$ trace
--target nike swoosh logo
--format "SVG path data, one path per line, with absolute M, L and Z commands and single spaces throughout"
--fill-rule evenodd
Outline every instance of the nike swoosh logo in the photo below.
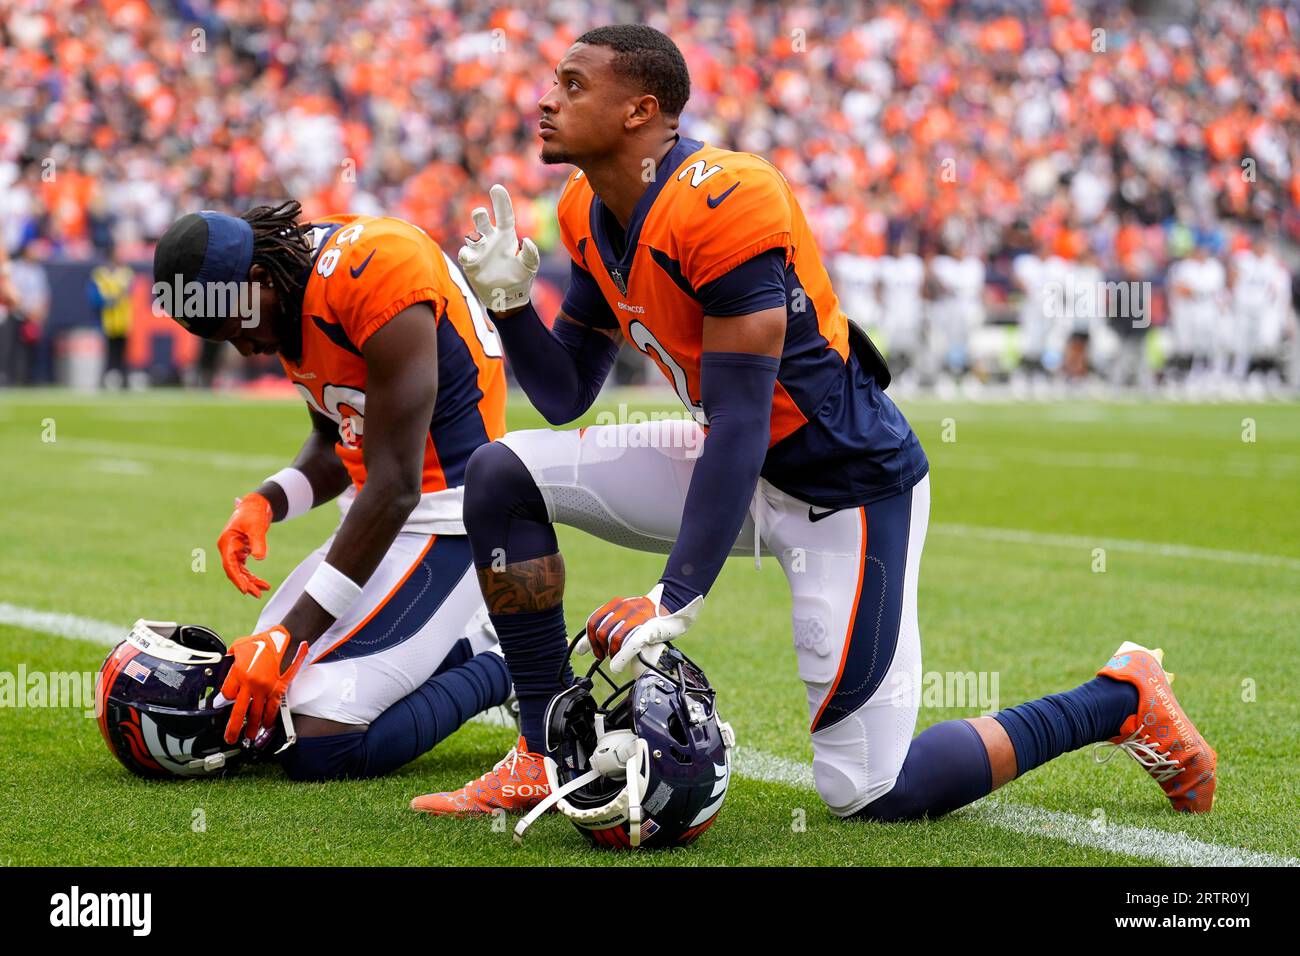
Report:
M 265 648 L 266 645 L 264 641 L 259 641 L 257 644 L 257 649 L 252 659 L 250 660 L 248 669 L 251 670 L 255 665 L 257 660 Z
M 737 181 L 722 194 L 715 198 L 710 194 L 707 198 L 707 203 L 710 208 L 716 208 L 740 185 Z
M 351 267 L 350 271 L 352 276 L 354 279 L 358 278 L 368 265 L 377 250 L 373 249 L 371 252 L 366 258 L 359 267 Z
M 817 522 L 837 512 L 842 509 L 832 509 L 818 513 L 814 511 L 813 507 L 809 505 L 808 517 L 810 522 Z

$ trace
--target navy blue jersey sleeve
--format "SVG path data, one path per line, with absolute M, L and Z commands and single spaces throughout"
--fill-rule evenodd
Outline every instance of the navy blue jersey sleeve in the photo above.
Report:
M 619 328 L 617 320 L 594 277 L 585 269 L 576 262 L 571 262 L 571 273 L 570 282 L 561 309 L 564 314 L 592 328 L 611 329 Z
M 706 315 L 722 317 L 740 315 L 786 306 L 785 263 L 785 248 L 777 248 L 765 251 L 736 266 L 721 276 L 703 285 L 696 293 Z
M 552 425 L 567 424 L 587 410 L 598 394 L 614 363 L 619 346 L 615 339 L 580 322 L 557 319 L 552 330 L 546 328 L 530 302 L 516 315 L 497 317 L 495 323 L 516 378 L 534 405 Z

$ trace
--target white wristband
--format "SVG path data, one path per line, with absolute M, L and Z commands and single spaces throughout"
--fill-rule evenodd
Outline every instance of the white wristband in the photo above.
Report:
M 296 468 L 286 467 L 264 480 L 277 484 L 284 492 L 287 502 L 287 509 L 284 520 L 296 517 L 309 511 L 314 506 L 314 492 L 306 475 Z
M 337 620 L 341 618 L 362 593 L 362 588 L 349 578 L 328 563 L 323 561 L 308 580 L 303 592 L 309 595 L 327 612 Z

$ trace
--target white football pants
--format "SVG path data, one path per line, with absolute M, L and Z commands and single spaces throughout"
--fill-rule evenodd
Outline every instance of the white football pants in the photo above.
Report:
M 920 686 L 921 658 L 917 611 L 917 582 L 929 515 L 929 476 L 908 492 L 863 507 L 835 510 L 814 507 L 761 479 L 732 555 L 754 554 L 756 535 L 763 552 L 775 556 L 785 572 L 793 596 L 793 645 L 799 674 L 806 687 L 817 790 L 833 814 L 847 816 L 890 791 L 905 759 L 915 726 L 920 695 L 899 691 Z M 552 522 L 575 527 L 615 544 L 639 550 L 667 553 L 675 542 L 694 464 L 703 448 L 704 432 L 692 421 L 672 420 L 556 431 L 543 429 L 512 432 L 499 439 L 523 461 L 540 489 Z

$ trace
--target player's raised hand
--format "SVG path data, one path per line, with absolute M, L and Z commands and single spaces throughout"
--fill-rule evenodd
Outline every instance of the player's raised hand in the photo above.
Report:
M 479 238 L 467 238 L 457 257 L 478 298 L 492 312 L 507 312 L 525 305 L 530 301 L 530 289 L 540 264 L 539 252 L 530 238 L 520 243 L 516 233 L 514 214 L 510 196 L 504 186 L 497 184 L 490 189 L 495 224 L 483 206 L 472 211 L 473 223 Z
M 232 643 L 228 651 L 233 661 L 221 688 L 220 696 L 235 703 L 223 737 L 228 744 L 236 743 L 242 727 L 248 740 L 256 739 L 259 731 L 273 722 L 289 684 L 301 668 L 308 651 L 307 642 L 299 643 L 292 659 L 282 672 L 282 656 L 292 640 L 284 626 L 276 625 L 267 631 L 238 639 Z
M 673 640 L 686 632 L 698 614 L 704 598 L 696 596 L 686 607 L 671 613 L 662 604 L 663 585 L 659 584 L 645 596 L 611 599 L 589 616 L 585 635 L 576 648 L 579 654 L 593 653 L 599 661 L 609 657 L 611 669 L 618 674 L 648 646 Z
M 269 588 L 269 584 L 252 573 L 245 564 L 249 555 L 258 560 L 264 559 L 267 553 L 266 534 L 272 520 L 272 507 L 262 494 L 252 493 L 236 500 L 235 510 L 218 539 L 218 546 L 224 570 L 230 580 L 242 592 L 258 599 Z

